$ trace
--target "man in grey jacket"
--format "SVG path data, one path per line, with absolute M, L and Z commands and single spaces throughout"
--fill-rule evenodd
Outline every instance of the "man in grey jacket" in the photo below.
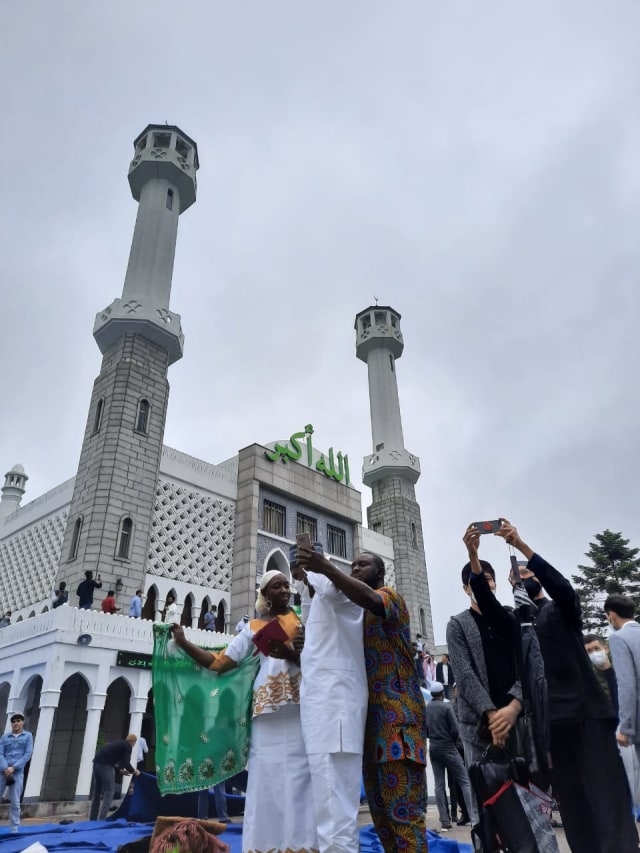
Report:
M 456 674 L 458 698 L 458 719 L 467 768 L 481 757 L 490 742 L 499 747 L 505 746 L 522 708 L 522 693 L 513 652 L 512 631 L 505 626 L 504 632 L 490 627 L 482 615 L 470 586 L 471 562 L 462 568 L 462 582 L 464 590 L 471 600 L 470 608 L 451 618 L 447 628 L 447 642 L 451 664 Z M 495 571 L 489 562 L 481 560 L 480 564 L 490 588 L 495 591 Z M 475 796 L 471 796 L 470 816 L 474 826 L 479 822 L 479 814 Z
M 624 747 L 633 745 L 640 760 L 640 683 L 637 675 L 640 670 L 640 624 L 634 620 L 635 606 L 632 600 L 624 595 L 612 594 L 605 600 L 604 609 L 609 623 L 614 630 L 609 639 L 609 646 L 612 657 L 618 684 L 619 716 L 620 724 L 617 739 L 619 744 Z

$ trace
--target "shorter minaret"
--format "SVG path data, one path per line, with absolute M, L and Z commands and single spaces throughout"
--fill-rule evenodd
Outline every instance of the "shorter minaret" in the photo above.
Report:
M 394 565 L 397 589 L 405 600 L 410 614 L 413 636 L 419 633 L 425 638 L 429 650 L 433 652 L 434 641 L 420 508 L 415 495 L 415 485 L 420 475 L 419 458 L 405 449 L 396 374 L 396 361 L 402 355 L 404 344 L 400 326 L 401 315 L 391 307 L 375 305 L 357 314 L 355 322 L 357 358 L 367 363 L 368 371 L 373 453 L 364 459 L 363 482 L 372 489 L 373 500 L 367 511 L 369 527 L 394 540 Z
M 26 482 L 28 478 L 22 465 L 16 464 L 12 468 L 5 476 L 5 483 L 1 490 L 0 507 L 0 520 L 5 518 L 19 508 L 23 496 L 26 490 Z

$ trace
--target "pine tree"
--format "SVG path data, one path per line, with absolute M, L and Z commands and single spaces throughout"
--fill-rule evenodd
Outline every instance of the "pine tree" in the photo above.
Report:
M 581 574 L 571 576 L 582 605 L 584 632 L 600 631 L 606 624 L 603 608 L 604 601 L 609 594 L 617 593 L 626 595 L 636 603 L 636 608 L 640 603 L 640 560 L 637 556 L 640 549 L 628 547 L 630 540 L 624 539 L 621 532 L 615 533 L 607 529 L 595 536 L 595 542 L 591 542 L 586 556 L 593 564 L 588 566 L 578 565 Z

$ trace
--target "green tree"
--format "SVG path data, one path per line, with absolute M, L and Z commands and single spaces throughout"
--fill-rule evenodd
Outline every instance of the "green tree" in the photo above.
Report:
M 640 569 L 639 548 L 629 548 L 629 539 L 624 539 L 621 532 L 616 533 L 607 529 L 595 536 L 595 542 L 591 542 L 586 556 L 593 565 L 578 565 L 581 574 L 571 576 L 582 605 L 584 628 L 585 632 L 601 630 L 606 624 L 603 608 L 604 601 L 607 595 L 615 593 L 623 594 L 633 599 L 637 607 L 640 602 Z

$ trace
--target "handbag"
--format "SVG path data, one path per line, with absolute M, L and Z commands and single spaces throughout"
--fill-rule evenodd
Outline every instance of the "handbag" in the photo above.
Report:
M 551 823 L 551 812 L 552 802 L 550 797 L 534 785 L 526 787 L 508 779 L 495 794 L 483 804 L 485 809 L 490 812 L 495 823 L 501 849 L 510 853 L 560 853 L 555 833 Z
M 497 853 L 501 849 L 498 840 L 498 828 L 491 812 L 484 807 L 484 803 L 497 793 L 515 774 L 512 759 L 505 750 L 488 745 L 480 759 L 469 766 L 468 772 L 472 793 L 476 798 L 478 803 L 479 822 L 471 831 L 473 850 L 477 853 Z

